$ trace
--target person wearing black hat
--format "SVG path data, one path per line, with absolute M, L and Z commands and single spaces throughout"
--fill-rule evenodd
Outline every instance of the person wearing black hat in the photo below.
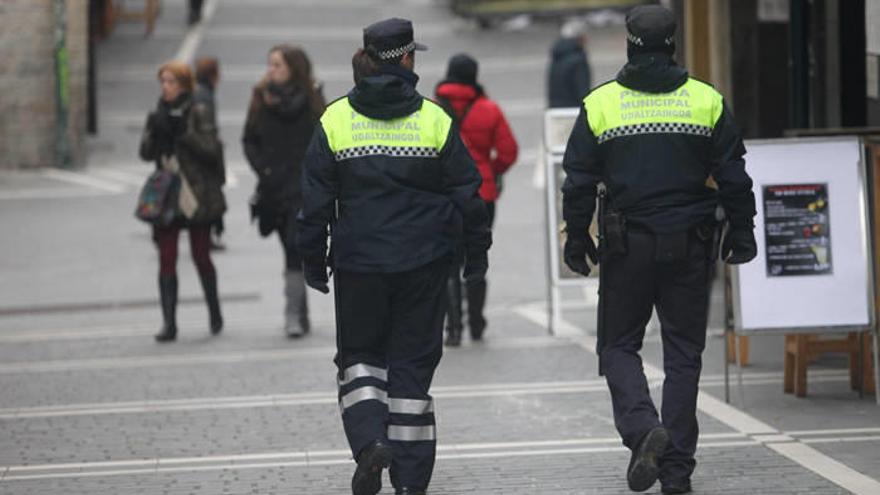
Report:
M 625 445 L 633 451 L 626 476 L 631 490 L 646 491 L 660 478 L 663 493 L 690 493 L 698 431 L 696 408 L 702 355 L 706 338 L 710 267 L 720 255 L 728 264 L 746 263 L 755 257 L 757 250 L 753 229 L 755 202 L 751 180 L 745 171 L 743 141 L 721 95 L 709 85 L 695 79 L 673 60 L 676 23 L 672 13 L 659 5 L 633 8 L 626 17 L 628 61 L 614 80 L 594 89 L 585 99 L 569 140 L 562 165 L 567 175 L 562 189 L 567 238 L 563 258 L 572 270 L 586 276 L 591 272 L 587 257 L 595 264 L 601 261 L 598 353 L 600 370 L 611 391 L 615 424 Z M 661 322 L 665 376 L 661 416 L 652 402 L 639 353 L 647 324 L 655 307 Z M 600 240 L 598 252 L 588 231 L 599 194 L 600 202 Z M 719 219 L 723 207 L 729 225 L 727 234 L 720 243 Z M 717 188 L 709 187 L 711 175 Z
M 468 54 L 456 54 L 449 60 L 446 78 L 437 85 L 435 93 L 437 99 L 451 115 L 482 177 L 480 196 L 486 204 L 491 226 L 495 215 L 495 205 L 500 195 L 500 178 L 516 161 L 518 150 L 517 142 L 503 113 L 497 103 L 490 99 L 477 81 L 478 62 Z M 449 303 L 446 326 L 447 334 L 446 346 L 455 347 L 461 345 L 463 327 L 461 266 L 457 263 L 451 272 L 448 285 Z M 465 285 L 469 329 L 472 340 L 481 340 L 487 325 L 483 310 L 486 301 L 487 283 L 485 279 Z
M 479 173 L 445 110 L 416 92 L 415 51 L 426 47 L 414 42 L 412 23 L 402 19 L 390 19 L 370 25 L 364 31 L 364 45 L 352 59 L 356 86 L 347 95 L 330 104 L 320 120 L 305 157 L 302 184 L 303 207 L 298 217 L 297 245 L 303 258 L 307 285 L 321 292 L 328 293 L 328 265 L 333 267 L 337 316 L 337 356 L 339 402 L 345 433 L 357 464 L 352 481 L 354 495 L 374 495 L 380 491 L 383 468 L 390 467 L 390 477 L 397 494 L 424 494 L 432 475 L 436 448 L 434 405 L 428 390 L 441 356 L 446 282 L 456 252 L 462 248 L 466 255 L 464 277 L 471 282 L 483 279 L 488 268 L 487 252 L 492 241 L 486 209 L 478 194 L 481 182 Z M 327 248 L 328 233 L 332 244 L 329 256 Z

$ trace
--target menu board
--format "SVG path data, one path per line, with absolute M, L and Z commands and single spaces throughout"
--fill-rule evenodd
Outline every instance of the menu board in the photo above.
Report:
M 763 191 L 766 267 L 768 277 L 774 277 L 808 275 L 823 275 L 833 273 L 831 242 L 828 187 L 824 182 L 816 184 L 787 184 L 763 186 Z
M 755 234 L 758 252 L 754 261 L 730 268 L 734 327 L 738 333 L 812 330 L 826 332 L 846 332 L 872 326 L 874 312 L 872 256 L 867 205 L 868 201 L 863 146 L 859 138 L 849 136 L 836 138 L 784 139 L 747 142 L 746 168 L 753 181 L 756 199 Z

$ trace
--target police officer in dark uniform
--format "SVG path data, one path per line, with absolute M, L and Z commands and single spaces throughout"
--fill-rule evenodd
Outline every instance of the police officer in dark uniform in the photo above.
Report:
M 757 254 L 752 222 L 755 210 L 752 182 L 744 168 L 745 147 L 721 95 L 709 85 L 694 79 L 673 61 L 675 20 L 671 12 L 657 5 L 633 8 L 627 15 L 628 61 L 614 80 L 596 88 L 587 96 L 569 140 L 563 163 L 567 176 L 562 189 L 567 238 L 563 256 L 568 267 L 586 276 L 591 270 L 585 258 L 601 262 L 599 324 L 600 373 L 605 376 L 611 393 L 615 423 L 625 445 L 633 451 L 626 478 L 632 491 L 645 491 L 660 478 L 663 493 L 689 493 L 698 433 L 696 406 L 702 354 L 706 338 L 710 268 L 717 257 L 717 209 L 725 209 L 730 228 L 719 249 L 725 262 L 735 264 L 748 262 Z M 653 307 L 661 320 L 665 378 L 660 416 L 651 399 L 639 352 Z M 587 230 L 595 209 L 599 182 L 607 195 L 598 252 Z M 717 184 L 717 190 L 706 185 L 710 175 Z
M 468 281 L 482 281 L 488 268 L 487 253 L 491 239 L 486 209 L 478 194 L 481 177 L 445 110 L 416 91 L 417 76 L 413 71 L 416 50 L 425 48 L 413 41 L 412 22 L 395 18 L 376 23 L 364 29 L 364 46 L 354 57 L 356 88 L 327 107 L 306 154 L 302 184 L 304 205 L 298 219 L 298 247 L 303 254 L 307 285 L 327 294 L 328 264 L 336 280 L 338 393 L 344 429 L 357 465 L 352 481 L 354 495 L 374 495 L 380 490 L 382 469 L 390 466 L 391 480 L 398 494 L 424 494 L 433 470 L 436 446 L 434 406 L 428 391 L 442 352 L 446 278 L 452 266 L 453 256 L 461 247 L 466 254 L 465 277 Z M 328 227 L 332 254 L 327 254 Z

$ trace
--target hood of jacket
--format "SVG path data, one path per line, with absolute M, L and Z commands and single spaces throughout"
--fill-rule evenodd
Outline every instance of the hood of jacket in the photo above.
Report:
M 576 54 L 583 56 L 585 53 L 583 48 L 577 39 L 573 38 L 559 38 L 554 44 L 551 51 L 552 57 L 554 60 L 558 60 L 567 56 Z
M 445 81 L 438 84 L 435 93 L 440 104 L 445 107 L 448 105 L 455 114 L 453 117 L 460 119 L 466 108 L 471 105 L 484 95 L 482 87 L 478 85 L 472 85 L 451 81 Z
M 460 101 L 467 103 L 477 99 L 485 93 L 480 85 L 472 85 L 451 81 L 442 81 L 437 86 L 435 93 L 438 97 L 454 102 Z
M 415 73 L 399 66 L 381 65 L 379 75 L 364 78 L 348 94 L 349 102 L 356 111 L 370 118 L 381 120 L 391 120 L 409 115 L 419 110 L 423 102 L 423 97 L 414 89 L 419 79 Z
M 619 72 L 616 78 L 617 82 L 628 88 L 648 93 L 669 93 L 687 82 L 689 75 L 687 70 L 676 63 L 670 54 L 663 53 L 646 53 L 633 55 L 629 61 Z

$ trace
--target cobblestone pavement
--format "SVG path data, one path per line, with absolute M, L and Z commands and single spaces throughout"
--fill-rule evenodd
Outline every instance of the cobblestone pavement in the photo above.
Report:
M 333 311 L 330 298 L 309 294 L 316 331 L 303 341 L 288 341 L 281 332 L 283 258 L 276 240 L 260 239 L 248 221 L 246 203 L 254 184 L 238 144 L 251 86 L 259 79 L 267 48 L 284 40 L 305 46 L 330 99 L 343 94 L 350 84 L 349 61 L 365 24 L 391 15 L 414 19 L 417 37 L 431 47 L 417 59 L 421 90 L 428 95 L 442 75 L 448 55 L 466 50 L 480 59 L 482 83 L 508 114 L 524 153 L 507 179 L 491 256 L 489 326 L 486 342 L 446 351 L 433 389 L 438 411 L 440 449 L 431 494 L 628 494 L 623 473 L 629 458 L 614 430 L 609 397 L 592 352 L 595 309 L 580 291 L 566 293 L 568 334 L 551 337 L 546 330 L 543 195 L 533 178 L 540 135 L 546 55 L 556 33 L 553 23 L 539 22 L 520 30 L 483 30 L 452 17 L 442 2 L 426 0 L 207 0 L 206 22 L 192 32 L 185 27 L 184 0 L 166 0 L 154 37 L 144 40 L 140 25 L 123 25 L 99 48 L 100 135 L 92 140 L 90 165 L 84 170 L 0 174 L 0 355 L 0 494 L 346 494 L 353 467 L 338 417 L 333 378 Z M 810 397 L 799 400 L 781 393 L 781 339 L 769 336 L 755 341 L 751 365 L 744 375 L 744 402 L 724 403 L 721 341 L 712 330 L 700 400 L 701 436 L 695 494 L 880 494 L 880 408 L 849 390 L 845 362 L 823 357 L 810 371 Z M 140 128 L 157 95 L 154 68 L 165 59 L 192 53 L 221 57 L 220 117 L 230 171 L 227 250 L 215 255 L 228 326 L 221 337 L 210 338 L 197 280 L 186 255 L 181 257 L 180 342 L 158 346 L 150 336 L 160 325 L 155 290 L 156 257 L 146 228 L 131 217 L 136 193 L 150 166 L 137 162 L 135 151 Z M 589 44 L 596 81 L 611 78 L 626 55 L 620 27 L 595 27 Z M 656 392 L 663 375 L 657 332 L 649 335 L 645 344 L 646 368 Z M 712 320 L 717 329 L 722 306 L 716 294 Z

